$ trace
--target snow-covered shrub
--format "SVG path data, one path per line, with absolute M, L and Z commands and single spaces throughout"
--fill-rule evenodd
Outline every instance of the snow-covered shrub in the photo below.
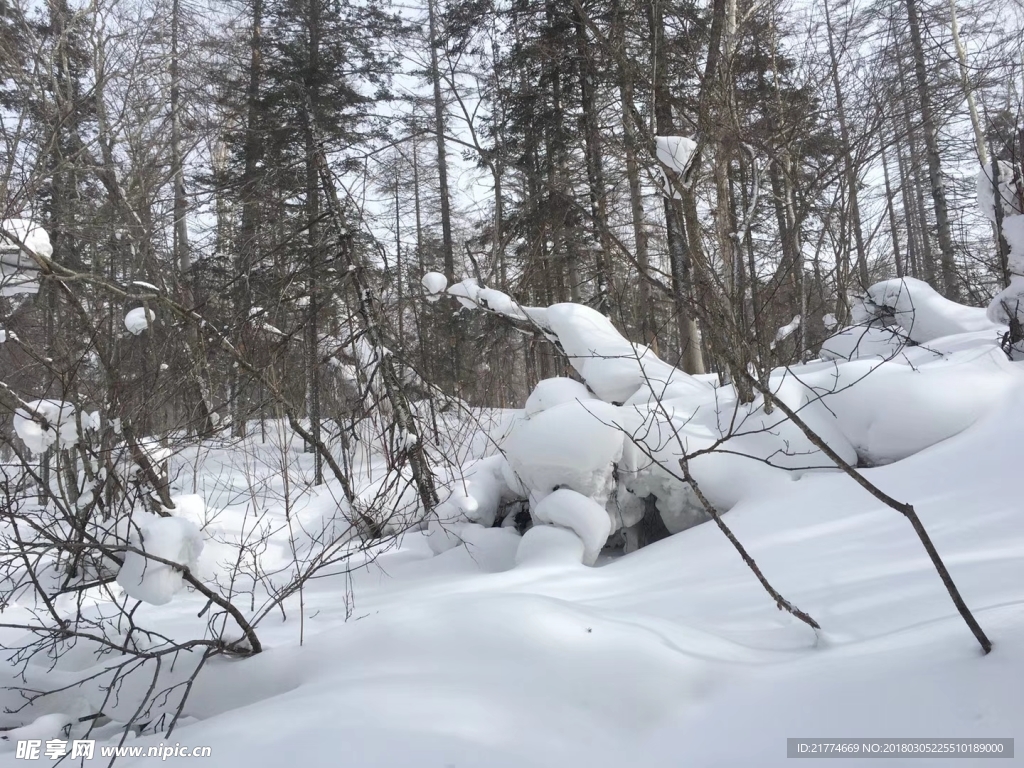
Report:
M 910 340 L 920 345 L 946 336 L 999 329 L 999 325 L 987 317 L 984 309 L 962 305 L 943 297 L 925 282 L 909 277 L 881 281 L 868 288 L 869 306 L 873 308 L 876 317 L 890 316 Z
M 44 454 L 50 447 L 67 448 L 75 446 L 79 440 L 79 416 L 73 404 L 57 400 L 43 399 L 29 402 L 23 407 L 15 411 L 13 425 L 16 433 L 30 451 L 36 454 Z M 99 429 L 99 414 L 81 414 L 82 429 Z
M 159 560 L 165 560 L 195 571 L 204 544 L 202 534 L 193 522 L 179 517 L 160 517 L 138 513 L 132 523 L 133 531 L 129 540 L 130 547 L 134 550 L 125 553 L 124 560 L 117 576 L 117 582 L 132 598 L 154 605 L 167 604 L 183 586 L 183 571 Z
M 536 414 L 523 422 L 511 433 L 503 446 L 510 468 L 526 487 L 532 500 L 537 501 L 560 488 L 569 488 L 604 504 L 614 488 L 614 465 L 622 456 L 624 432 L 616 425 L 620 415 L 615 407 L 601 401 L 566 402 Z
M 647 505 L 652 504 L 672 534 L 708 520 L 707 511 L 679 471 L 684 456 L 693 481 L 719 513 L 812 472 L 837 471 L 832 461 L 780 408 L 766 408 L 761 398 L 743 404 L 732 386 L 716 387 L 704 379 L 690 376 L 659 359 L 651 349 L 625 339 L 607 318 L 587 306 L 565 303 L 544 307 L 525 307 L 506 297 L 487 307 L 477 299 L 488 290 L 474 280 L 459 282 L 450 293 L 470 306 L 504 315 L 510 320 L 543 332 L 563 352 L 582 382 L 560 377 L 539 382 L 526 401 L 523 418 L 512 421 L 499 447 L 504 456 L 486 467 L 500 467 L 502 500 L 517 497 L 528 502 L 535 527 L 558 526 L 575 532 L 584 545 L 579 557 L 591 564 L 609 537 L 622 531 L 625 541 L 635 540 Z M 853 307 L 859 325 L 840 330 L 823 344 L 820 362 L 772 371 L 768 381 L 775 394 L 847 465 L 896 462 L 954 435 L 976 422 L 1009 388 L 1013 379 L 995 345 L 1002 329 L 981 310 L 950 302 L 921 281 L 906 278 L 875 283 Z M 498 491 L 491 489 L 492 474 L 480 490 L 481 467 L 466 466 L 465 492 L 453 495 L 444 515 L 454 524 L 488 523 Z M 440 550 L 458 544 L 458 535 L 442 535 L 441 515 L 429 525 Z M 488 512 L 486 517 L 473 512 L 476 504 Z
M 767 412 L 762 403 L 742 404 L 731 387 L 716 388 L 709 382 L 688 375 L 659 359 L 650 348 L 626 340 L 606 317 L 583 305 L 564 303 L 541 308 L 523 306 L 506 297 L 483 303 L 478 298 L 493 292 L 470 279 L 447 290 L 466 305 L 504 315 L 509 319 L 542 331 L 562 350 L 582 381 L 554 379 L 540 381 L 525 403 L 525 417 L 513 423 L 501 444 L 505 496 L 518 495 L 529 502 L 534 524 L 562 526 L 577 532 L 585 544 L 583 557 L 590 564 L 611 535 L 624 530 L 627 540 L 635 540 L 649 498 L 671 533 L 707 520 L 707 514 L 679 473 L 679 460 L 687 455 L 693 477 L 712 504 L 723 511 L 770 485 L 788 482 L 807 470 L 828 468 L 832 463 L 780 411 Z M 836 425 L 836 420 L 811 389 L 787 381 L 779 395 L 807 418 L 845 460 L 856 463 L 858 454 Z M 441 540 L 442 519 L 431 523 L 431 538 Z M 467 513 L 453 515 L 457 521 L 468 521 Z
M 978 203 L 984 216 L 1000 226 L 1000 233 L 1008 248 L 1006 266 L 1010 282 L 992 299 L 986 315 L 991 322 L 1008 326 L 1010 351 L 1015 359 L 1024 357 L 1024 190 L 1020 176 L 1010 164 L 997 160 L 999 173 L 998 188 L 998 200 L 993 168 L 982 168 L 978 178 Z
M 531 417 L 543 411 L 564 403 L 580 401 L 581 402 L 595 399 L 586 386 L 572 379 L 560 377 L 539 381 L 526 401 L 525 410 L 527 416 Z
M 24 251 L 21 244 L 35 254 L 44 258 L 51 258 L 53 251 L 48 232 L 33 221 L 18 218 L 0 221 L 0 229 L 11 234 L 15 240 L 0 233 L 0 296 L 12 296 L 37 293 L 39 286 L 39 266 L 35 259 Z

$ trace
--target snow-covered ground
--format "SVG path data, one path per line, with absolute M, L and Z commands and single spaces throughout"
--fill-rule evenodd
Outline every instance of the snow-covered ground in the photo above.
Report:
M 912 348 L 847 344 L 841 357 L 775 373 L 773 386 L 851 460 L 883 465 L 862 470 L 867 478 L 892 497 L 913 504 L 994 648 L 986 657 L 959 616 L 907 520 L 834 469 L 767 466 L 757 459 L 693 462 L 693 473 L 728 510 L 724 518 L 776 589 L 822 625 L 818 633 L 776 607 L 714 523 L 699 524 L 630 554 L 599 549 L 612 524 L 602 510 L 615 496 L 603 466 L 629 458 L 602 429 L 627 410 L 641 411 L 654 386 L 672 392 L 672 407 L 684 412 L 692 443 L 717 428 L 699 409 L 728 401 L 728 393 L 669 369 L 644 351 L 610 360 L 585 357 L 585 340 L 567 348 L 595 395 L 633 400 L 623 407 L 590 398 L 580 384 L 546 383 L 520 414 L 498 414 L 499 432 L 508 433 L 509 457 L 538 523 L 522 537 L 511 527 L 493 527 L 490 506 L 506 476 L 501 457 L 477 463 L 445 507 L 460 521 L 460 537 L 439 545 L 437 524 L 366 554 L 371 563 L 345 574 L 328 568 L 258 623 L 263 652 L 249 659 L 214 658 L 199 674 L 170 743 L 213 747 L 204 764 L 236 768 L 331 765 L 429 768 L 785 765 L 787 737 L 1010 737 L 1024 740 L 1024 510 L 1016 475 L 1024 426 L 1024 374 L 999 351 L 997 334 L 971 313 L 965 328 L 917 317 L 915 329 L 940 328 Z M 261 538 L 261 569 L 270 584 L 312 545 L 340 505 L 338 487 L 305 488 L 310 459 L 297 441 L 263 444 L 257 435 L 242 447 L 196 449 L 176 457 L 177 515 L 192 522 L 175 541 L 190 542 L 197 527 L 205 539 L 164 555 L 223 585 L 241 540 Z M 141 604 L 134 617 L 139 624 L 172 637 L 196 637 L 206 599 L 186 589 L 164 605 Z M 792 429 L 753 408 L 759 429 L 730 438 L 760 457 L 763 441 Z M 546 442 L 589 417 L 595 432 L 572 461 Z M 90 665 L 87 648 L 30 677 L 71 681 Z M 67 696 L 37 714 L 89 712 L 90 703 Z M 131 715 L 133 686 L 103 712 L 125 722 Z M 552 321 L 579 330 L 579 313 L 562 304 Z M 364 487 L 379 483 L 382 470 L 372 459 L 361 464 Z M 182 653 L 168 679 L 187 679 L 196 662 Z M 980 761 L 923 759 L 914 764 L 966 766 Z M 161 734 L 144 733 L 130 744 L 165 744 Z M 22 765 L 8 743 L 0 765 Z M 537 493 L 571 471 L 569 486 Z M 646 359 L 653 374 L 636 380 L 635 367 Z M 153 758 L 124 759 L 119 764 L 144 766 Z M 169 758 L 166 764 L 197 763 L 193 758 Z M 882 305 L 891 291 L 880 289 L 873 298 Z M 851 338 L 865 329 L 844 329 L 839 338 Z M 882 766 L 903 761 L 876 759 L 865 765 Z M 112 740 L 112 725 L 93 733 Z

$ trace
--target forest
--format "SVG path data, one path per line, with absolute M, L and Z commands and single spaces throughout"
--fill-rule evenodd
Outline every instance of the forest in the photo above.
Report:
M 1024 526 L 1012 477 L 1024 404 L 1024 3 L 1003 0 L 0 0 L 0 766 L 26 759 L 190 762 L 195 746 L 211 766 L 349 763 L 354 766 L 781 765 L 794 737 L 938 738 L 1011 752 L 1024 718 L 1024 698 L 1011 681 L 1024 672 Z

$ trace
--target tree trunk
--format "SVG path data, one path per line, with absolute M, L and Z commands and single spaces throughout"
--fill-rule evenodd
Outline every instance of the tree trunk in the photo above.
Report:
M 187 206 L 185 191 L 184 170 L 181 142 L 180 107 L 179 50 L 180 0 L 172 0 L 171 21 L 170 101 L 171 121 L 171 161 L 173 181 L 173 206 L 174 224 L 173 249 L 178 268 L 182 274 L 187 274 L 191 266 L 188 239 L 188 232 L 186 216 Z
M 261 144 L 261 113 L 260 94 L 262 86 L 262 25 L 264 9 L 263 0 L 252 0 L 252 15 L 249 42 L 249 67 L 246 97 L 246 125 L 243 152 L 242 205 L 240 241 L 237 246 L 235 302 L 236 312 L 241 321 L 236 338 L 240 343 L 252 306 L 252 296 L 249 282 L 258 251 L 259 207 Z M 247 405 L 249 382 L 243 371 L 236 369 L 232 371 L 232 430 L 235 435 L 245 437 L 249 412 Z
M 444 271 L 449 285 L 455 284 L 457 277 L 455 267 L 445 133 L 446 125 L 437 50 L 440 45 L 436 15 L 436 0 L 427 0 L 430 58 L 430 75 L 432 83 L 434 118 L 434 127 L 437 156 Z M 460 385 L 462 350 L 461 335 L 456 315 L 448 313 L 448 327 L 453 391 L 457 392 Z
M 305 212 L 308 229 L 308 309 L 306 331 L 307 379 L 307 410 L 313 442 L 314 464 L 314 486 L 323 484 L 323 459 L 318 446 L 321 441 L 321 414 L 320 407 L 318 323 L 319 297 L 320 203 L 319 162 L 320 149 L 316 145 L 319 93 L 318 79 L 320 63 L 320 0 L 308 0 L 307 26 L 309 53 L 309 70 L 306 74 L 307 103 L 305 116 L 306 166 L 306 191 Z
M 614 306 L 613 295 L 614 291 L 610 257 L 612 246 L 609 235 L 606 194 L 601 143 L 600 127 L 594 101 L 594 76 L 586 30 L 581 8 L 578 4 L 574 9 L 579 71 L 581 106 L 580 123 L 584 133 L 591 212 L 595 237 L 598 244 L 598 251 L 595 259 L 596 309 L 605 315 L 612 315 Z
M 959 283 L 956 272 L 955 257 L 946 198 L 942 177 L 936 124 L 931 105 L 931 96 L 928 85 L 917 0 L 906 0 L 915 70 L 927 159 L 929 182 L 935 209 L 937 236 L 939 246 L 944 296 L 957 302 L 960 297 Z
M 891 186 L 884 140 L 881 146 L 881 155 L 888 221 L 897 277 L 903 278 L 907 272 L 901 255 L 899 241 L 899 234 L 894 207 L 894 192 Z
M 981 165 L 986 166 L 988 162 L 985 140 L 973 88 L 970 81 L 966 49 L 961 41 L 959 23 L 957 17 L 956 0 L 949 0 L 951 23 L 951 31 L 958 60 L 961 82 L 963 88 L 974 133 L 976 150 Z
M 686 372 L 692 374 L 702 374 L 705 370 L 697 325 L 690 307 L 693 300 L 693 290 L 691 274 L 692 264 L 690 249 L 696 241 L 688 243 L 683 214 L 679 203 L 670 193 L 663 197 L 667 241 L 675 308 L 681 345 L 680 366 Z M 671 136 L 676 133 L 670 105 L 670 95 L 666 81 L 667 59 L 664 43 L 664 22 L 661 4 L 654 3 L 645 5 L 654 53 L 653 91 L 655 126 L 658 135 Z
M 857 271 L 862 290 L 866 290 L 870 284 L 867 262 L 866 250 L 863 237 L 859 206 L 858 188 L 859 182 L 856 165 L 854 160 L 845 108 L 844 98 L 840 80 L 838 57 L 836 51 L 828 0 L 823 3 L 825 15 L 830 61 L 830 77 L 833 84 L 836 100 L 840 134 L 843 149 L 845 173 L 849 195 L 849 206 L 850 212 L 849 225 L 853 232 L 857 258 Z

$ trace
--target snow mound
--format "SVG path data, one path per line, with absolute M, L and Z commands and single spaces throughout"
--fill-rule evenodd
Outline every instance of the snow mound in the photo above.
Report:
M 196 569 L 204 544 L 202 534 L 193 522 L 179 517 L 158 517 L 146 515 L 136 519 L 137 529 L 130 535 L 130 546 L 145 553 L 127 552 L 116 581 L 130 597 L 154 605 L 165 605 L 183 588 L 183 575 L 180 570 L 162 562 L 153 561 L 149 557 L 157 557 L 180 565 L 191 570 Z
M 428 524 L 428 540 L 433 551 L 439 553 L 458 545 L 462 540 L 457 530 L 453 527 L 461 523 L 475 523 L 489 528 L 495 523 L 500 503 L 504 497 L 509 495 L 509 489 L 505 481 L 506 461 L 503 455 L 499 454 L 472 461 L 461 468 L 460 475 L 450 479 L 450 492 L 436 507 Z
M 1011 318 L 1024 314 L 1024 276 L 1015 274 L 1010 277 L 1010 284 L 1000 291 L 993 299 L 987 311 L 987 316 L 991 321 L 1004 325 L 1009 325 Z M 1024 221 L 1024 216 L 1020 217 Z
M 912 365 L 860 360 L 801 375 L 800 379 L 822 397 L 823 406 L 834 414 L 839 428 L 855 447 L 859 459 L 870 464 L 885 464 L 904 459 L 963 431 L 977 422 L 999 404 L 1014 385 L 1020 381 L 1020 373 L 995 345 L 954 352 L 939 359 Z
M 547 308 L 542 315 L 537 315 L 556 337 L 575 369 L 599 399 L 612 403 L 623 403 L 645 386 L 658 388 L 669 386 L 692 393 L 696 397 L 713 396 L 713 388 L 662 361 L 646 346 L 633 343 L 624 338 L 607 317 L 588 307 L 571 303 L 560 303 Z
M 584 543 L 578 535 L 570 530 L 554 526 L 540 525 L 532 528 L 525 533 L 520 542 L 515 555 L 515 566 L 533 566 L 568 565 L 579 564 L 584 560 L 586 552 Z
M 562 376 L 542 380 L 538 383 L 526 401 L 525 410 L 527 416 L 532 416 L 558 405 L 569 402 L 594 400 L 595 399 L 583 383 Z
M 435 302 L 441 298 L 444 293 L 447 286 L 447 279 L 443 274 L 436 272 L 427 272 L 422 278 L 421 283 L 424 289 L 426 299 L 431 302 Z
M 895 357 L 905 346 L 907 338 L 893 329 L 862 325 L 847 327 L 823 341 L 819 354 L 822 360 L 851 360 L 863 358 L 875 358 L 890 359 Z
M 580 538 L 584 546 L 583 561 L 584 565 L 593 565 L 611 533 L 611 520 L 604 507 L 589 498 L 569 489 L 559 489 L 538 502 L 533 509 L 533 517 L 538 522 L 557 526 L 571 530 Z
M 204 498 L 197 494 L 182 494 L 171 497 L 175 506 L 174 511 L 176 517 L 188 520 L 194 523 L 197 527 L 201 528 L 208 523 L 208 519 L 207 510 Z
M 390 471 L 356 489 L 356 509 L 379 524 L 384 535 L 394 534 L 408 529 L 422 522 L 423 508 L 414 479 L 408 469 Z
M 508 528 L 492 528 L 473 523 L 460 523 L 443 527 L 438 526 L 436 522 L 432 522 L 428 530 L 427 541 L 435 555 L 441 555 L 460 546 L 464 547 L 466 555 L 477 569 L 483 572 L 495 573 L 511 569 L 515 563 L 515 555 L 521 538 L 515 531 Z
M 53 713 L 40 716 L 28 724 L 21 727 L 15 728 L 4 734 L 10 742 L 16 742 L 28 740 L 37 740 L 44 741 L 55 739 L 66 738 L 68 731 L 77 718 L 63 713 Z
M 44 399 L 28 402 L 26 407 L 15 411 L 13 422 L 15 431 L 31 452 L 38 455 L 46 452 L 50 447 L 55 445 L 59 448 L 72 447 L 78 443 L 79 438 L 75 407 L 71 403 L 55 400 Z M 93 417 L 83 414 L 83 429 L 98 427 L 98 415 L 94 416 L 97 424 L 93 424 Z
M 985 309 L 965 306 L 944 298 L 925 282 L 909 277 L 881 281 L 868 289 L 868 296 L 874 306 L 876 315 L 890 314 L 911 340 L 920 344 L 940 337 L 995 329 L 999 326 L 988 318 Z
M 137 336 L 141 334 L 155 322 L 156 318 L 155 312 L 142 307 L 138 307 L 131 310 L 125 315 L 124 324 L 127 330 L 134 335 Z
M 686 454 L 690 473 L 713 507 L 724 513 L 745 500 L 777 491 L 810 472 L 836 471 L 835 464 L 778 408 L 767 408 L 762 398 L 742 404 L 734 388 L 689 376 L 659 359 L 649 348 L 626 340 L 605 316 L 588 307 L 564 302 L 544 308 L 518 306 L 518 310 L 559 345 L 587 386 L 563 378 L 540 382 L 526 404 L 525 418 L 513 424 L 503 446 L 508 461 L 501 469 L 508 495 L 529 500 L 533 510 L 546 496 L 566 488 L 606 509 L 613 535 L 623 528 L 628 542 L 651 500 L 670 534 L 706 521 L 708 513 L 680 472 L 680 459 Z M 774 392 L 846 463 L 885 464 L 904 459 L 967 429 L 997 403 L 1015 378 L 997 344 L 1000 327 L 990 322 L 982 309 L 963 306 L 942 298 L 925 283 L 910 278 L 876 283 L 851 312 L 858 325 L 841 331 L 824 343 L 820 362 L 778 369 L 769 375 Z M 796 318 L 778 334 L 783 337 L 797 328 Z
M 536 414 L 518 425 L 505 441 L 504 448 L 509 466 L 536 501 L 562 487 L 574 490 L 603 504 L 614 486 L 613 465 L 622 456 L 624 432 L 615 425 L 619 417 L 617 409 L 609 404 L 593 400 L 582 403 L 574 402 L 561 404 Z

